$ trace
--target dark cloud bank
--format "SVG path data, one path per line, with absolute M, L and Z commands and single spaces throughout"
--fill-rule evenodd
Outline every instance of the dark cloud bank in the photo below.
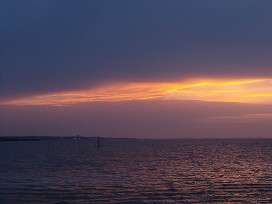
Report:
M 103 1 L 79 1 L 61 0 L 57 1 L 15 0 L 3 0 L 1 4 L 0 20 L 1 32 L 0 36 L 1 98 L 37 93 L 86 88 L 101 83 L 113 81 L 171 81 L 194 77 L 272 77 L 272 1 L 264 0 L 260 1 L 256 0 L 195 0 L 147 1 L 143 0 Z

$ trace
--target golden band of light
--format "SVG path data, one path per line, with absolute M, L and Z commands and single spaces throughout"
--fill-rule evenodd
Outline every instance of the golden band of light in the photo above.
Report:
M 111 84 L 87 90 L 62 92 L 60 93 L 47 94 L 21 98 L 0 102 L 1 105 L 14 106 L 39 105 L 52 105 L 57 106 L 74 104 L 86 102 L 107 101 L 120 101 L 143 100 L 159 99 L 162 100 L 201 100 L 206 101 L 229 102 L 251 103 L 268 104 L 272 104 L 272 79 L 259 79 L 225 80 L 205 80 L 193 80 L 185 82 L 161 83 L 133 83 Z

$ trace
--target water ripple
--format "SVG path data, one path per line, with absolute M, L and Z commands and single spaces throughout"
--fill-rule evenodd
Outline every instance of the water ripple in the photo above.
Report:
M 81 141 L 52 141 L 48 150 L 47 141 L 29 142 L 10 142 L 0 143 L 0 203 L 124 203 L 250 203 L 272 203 L 272 140 L 159 140 L 128 140 L 108 139 L 102 141 L 104 146 L 98 150 L 95 146 L 95 141 L 91 140 Z

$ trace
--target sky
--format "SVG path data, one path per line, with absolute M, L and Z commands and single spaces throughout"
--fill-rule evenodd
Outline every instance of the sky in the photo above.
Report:
M 0 9 L 0 136 L 29 135 L 71 135 L 119 137 L 156 138 L 257 137 L 272 137 L 272 1 L 268 0 L 147 0 L 80 0 L 47 0 L 2 0 Z

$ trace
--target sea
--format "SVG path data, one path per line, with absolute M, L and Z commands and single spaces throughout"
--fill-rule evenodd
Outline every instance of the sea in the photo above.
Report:
M 0 142 L 0 204 L 39 203 L 59 204 L 70 203 L 154 203 L 268 203 L 272 204 L 272 139 L 148 139 L 122 139 L 100 138 L 99 148 L 97 138 L 83 139 L 84 138 L 62 140 L 18 141 L 10 141 Z

